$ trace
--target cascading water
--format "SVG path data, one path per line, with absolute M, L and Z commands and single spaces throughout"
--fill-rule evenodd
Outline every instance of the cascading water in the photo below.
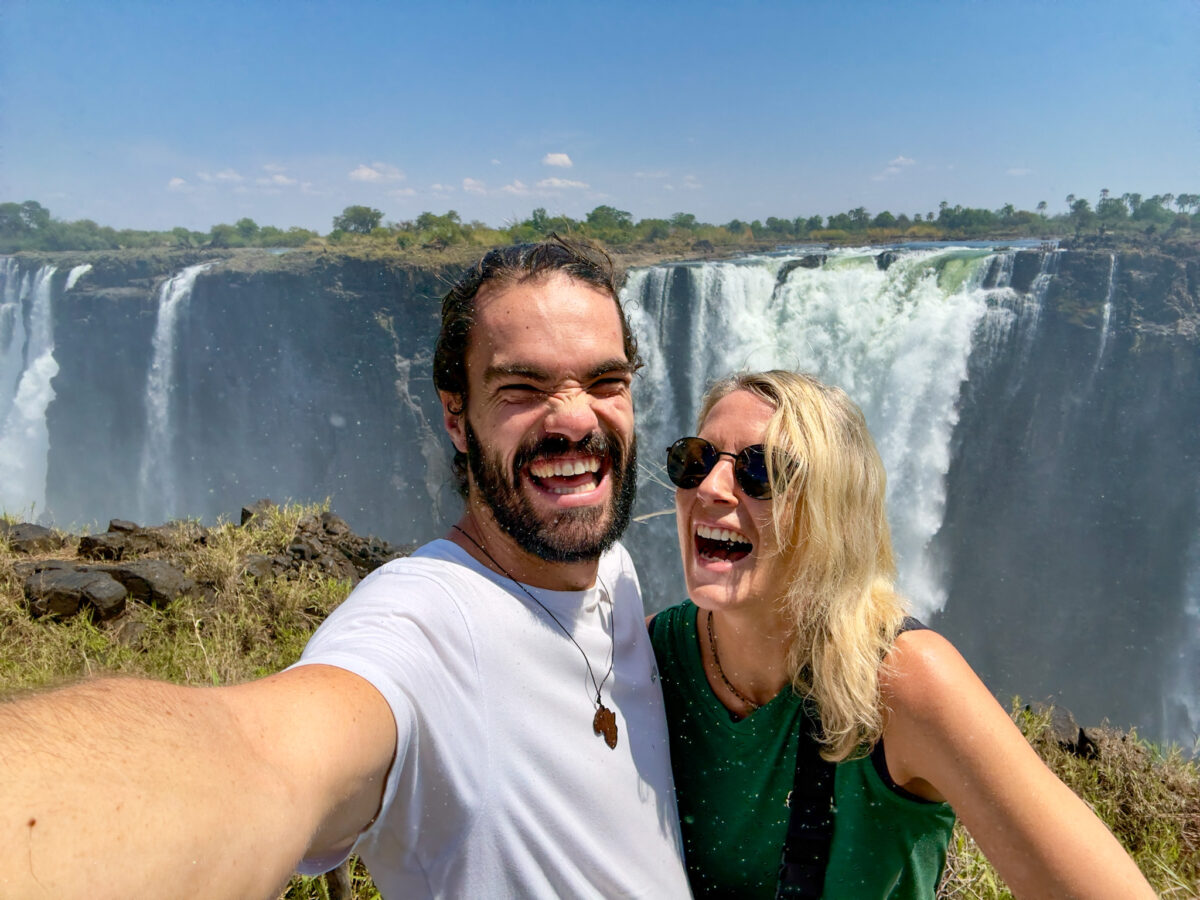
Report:
M 16 395 L 16 389 L 25 366 L 25 301 L 30 292 L 31 282 L 29 274 L 23 277 L 17 260 L 5 257 L 0 265 L 0 278 L 2 282 L 0 289 L 0 429 L 7 419 Z
M 951 436 L 957 419 L 956 406 L 974 334 L 989 308 L 988 297 L 1012 291 L 1005 287 L 982 288 L 982 280 L 996 254 L 986 250 L 944 249 L 900 254 L 884 269 L 870 251 L 835 251 L 813 269 L 782 258 L 758 257 L 733 262 L 659 268 L 634 273 L 626 289 L 633 322 L 647 364 L 637 394 L 642 465 L 650 474 L 641 496 L 639 528 L 654 528 L 658 540 L 647 542 L 635 530 L 635 550 L 652 605 L 663 606 L 679 594 L 677 565 L 664 572 L 662 556 L 675 556 L 673 531 L 652 517 L 672 504 L 669 486 L 660 474 L 662 450 L 675 438 L 694 431 L 694 417 L 707 383 L 736 370 L 782 368 L 809 372 L 844 389 L 862 407 L 889 473 L 889 509 L 902 586 L 922 616 L 942 607 L 946 593 L 927 549 L 942 520 Z
M 1092 373 L 1093 379 L 1103 363 L 1105 351 L 1109 337 L 1113 299 L 1116 288 L 1117 264 L 1117 254 L 1112 252 L 1107 292 L 1103 308 L 1103 317 L 1100 329 L 1099 347 L 1096 355 L 1096 359 Z
M 174 363 L 178 320 L 199 274 L 211 267 L 212 263 L 202 263 L 185 269 L 165 282 L 160 288 L 157 318 L 152 345 L 153 356 L 147 375 L 145 396 L 146 434 L 139 472 L 139 504 L 142 520 L 152 522 L 164 521 L 173 516 L 186 516 L 188 511 L 179 509 L 176 475 L 176 455 L 172 451 L 172 396 L 175 378 Z
M 1188 572 L 1184 587 L 1184 633 L 1175 667 L 1171 692 L 1165 696 L 1163 715 L 1167 734 L 1178 737 L 1186 747 L 1190 736 L 1192 752 L 1200 757 L 1200 534 L 1196 534 L 1189 549 Z
M 22 365 L 0 426 L 0 509 L 11 512 L 28 511 L 30 519 L 45 508 L 47 460 L 49 438 L 46 422 L 46 411 L 54 396 L 51 380 L 59 371 L 54 355 L 52 312 L 53 278 L 57 270 L 52 266 L 44 266 L 35 273 L 31 281 L 23 279 L 15 301 L 9 302 L 8 279 L 19 269 L 6 265 L 5 309 L 3 319 L 12 324 L 5 328 L 8 338 L 3 367 L 6 376 L 16 369 L 15 361 L 19 352 Z M 76 267 L 69 279 L 72 286 L 88 267 Z M 16 328 L 16 319 L 22 320 L 23 328 Z

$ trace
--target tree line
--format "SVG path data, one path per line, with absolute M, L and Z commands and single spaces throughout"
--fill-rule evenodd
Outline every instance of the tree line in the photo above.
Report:
M 1071 235 L 1129 233 L 1176 235 L 1181 232 L 1200 233 L 1200 193 L 1116 195 L 1104 188 L 1094 204 L 1087 198 L 1066 195 L 1066 213 L 1049 214 L 1045 200 L 1030 211 L 1007 204 L 995 210 L 940 203 L 936 211 L 894 214 L 888 210 L 872 215 L 864 206 L 825 217 L 818 215 L 710 224 L 698 221 L 694 214 L 679 212 L 668 218 L 635 219 L 630 212 L 601 204 L 579 220 L 538 207 L 522 220 L 497 229 L 479 221 L 464 222 L 454 209 L 440 215 L 427 211 L 410 220 L 384 222 L 384 212 L 365 205 L 350 205 L 332 219 L 332 230 L 326 235 L 299 227 L 260 226 L 251 218 L 213 226 L 207 233 L 177 227 L 167 231 L 117 230 L 86 219 L 65 223 L 36 201 L 0 203 L 0 253 L 34 250 L 107 250 L 137 248 L 270 248 L 369 243 L 400 248 L 438 250 L 457 245 L 493 246 L 513 242 L 538 240 L 552 232 L 585 236 L 615 247 L 682 245 L 701 251 L 726 247 L 807 241 L 833 244 L 983 238 L 1051 238 Z

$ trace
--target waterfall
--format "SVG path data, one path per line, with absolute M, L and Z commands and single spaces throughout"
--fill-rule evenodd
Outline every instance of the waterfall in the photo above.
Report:
M 13 301 L 7 284 L 18 269 L 6 266 L 5 305 L 1 323 L 7 322 L 8 345 L 0 369 L 7 376 L 19 372 L 11 391 L 6 377 L 4 415 L 0 428 L 0 510 L 16 514 L 25 511 L 30 519 L 45 508 L 47 456 L 50 443 L 44 415 L 55 394 L 50 382 L 59 370 L 55 360 L 51 312 L 54 266 L 43 266 L 29 279 L 24 277 Z
M 1200 533 L 1193 537 L 1188 556 L 1188 574 L 1184 587 L 1184 634 L 1175 668 L 1172 693 L 1166 697 L 1168 707 L 1164 712 L 1167 733 L 1178 739 L 1185 748 L 1200 756 Z
M 1106 296 L 1103 307 L 1103 312 L 1099 345 L 1094 366 L 1092 372 L 1092 378 L 1098 372 L 1102 364 L 1109 335 L 1113 300 L 1116 286 L 1117 264 L 1117 254 L 1112 252 Z
M 675 554 L 673 531 L 653 522 L 655 515 L 671 508 L 670 488 L 661 472 L 662 450 L 676 437 L 694 431 L 694 416 L 707 382 L 738 369 L 784 368 L 809 372 L 845 390 L 864 411 L 889 475 L 888 503 L 901 586 L 920 615 L 928 615 L 946 602 L 941 576 L 927 549 L 941 523 L 957 402 L 974 336 L 999 295 L 1014 295 L 1007 285 L 984 289 L 983 280 L 996 254 L 989 250 L 946 248 L 901 254 L 884 269 L 870 250 L 831 251 L 818 268 L 807 268 L 796 259 L 763 256 L 728 262 L 662 267 L 633 273 L 626 288 L 631 320 L 647 365 L 637 390 L 643 481 L 638 528 L 653 528 L 662 542 L 648 545 L 636 530 L 630 543 L 656 555 L 640 567 L 656 590 L 678 593 L 678 585 L 655 577 L 665 553 Z M 1011 260 L 1001 259 L 1000 272 L 1011 271 Z
M 174 358 L 179 317 L 189 299 L 196 279 L 200 273 L 211 267 L 212 263 L 203 263 L 186 268 L 163 283 L 159 291 L 157 319 L 152 342 L 152 358 L 147 375 L 145 397 L 146 435 L 140 463 L 138 504 L 142 522 L 158 522 L 189 512 L 178 508 L 176 461 L 172 448 L 172 398 L 175 385 Z
M 0 277 L 3 281 L 0 291 L 0 429 L 6 420 L 15 398 L 18 383 L 25 366 L 25 302 L 31 290 L 31 281 L 28 275 L 22 276 L 19 265 L 15 259 L 4 257 L 0 271 Z

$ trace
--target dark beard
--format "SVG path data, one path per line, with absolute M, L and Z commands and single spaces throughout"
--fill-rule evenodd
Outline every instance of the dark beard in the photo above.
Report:
M 468 420 L 465 424 L 468 463 L 474 485 L 501 528 L 526 552 L 550 562 L 571 563 L 597 560 L 620 536 L 629 524 L 636 492 L 636 437 L 631 438 L 627 461 L 618 441 L 594 432 L 575 444 L 559 436 L 546 437 L 518 449 L 513 462 L 513 472 L 507 476 L 499 460 L 486 456 Z M 607 507 L 589 507 L 562 511 L 548 520 L 541 519 L 530 502 L 516 487 L 520 471 L 531 461 L 541 455 L 562 453 L 571 450 L 609 458 L 609 476 L 612 480 L 612 497 Z

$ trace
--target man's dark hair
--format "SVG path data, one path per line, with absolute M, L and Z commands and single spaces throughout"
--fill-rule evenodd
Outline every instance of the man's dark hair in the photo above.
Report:
M 618 281 L 611 258 L 603 249 L 585 240 L 564 238 L 552 233 L 544 241 L 510 246 L 491 250 L 455 284 L 443 299 L 440 332 L 436 343 L 433 364 L 434 388 L 458 396 L 458 406 L 450 411 L 460 414 L 466 410 L 468 383 L 465 360 L 475 316 L 477 296 L 488 286 L 512 286 L 545 277 L 557 272 L 599 290 L 612 298 L 619 317 L 626 357 L 634 370 L 642 365 L 636 342 L 618 295 Z M 467 481 L 466 453 L 455 452 L 454 467 L 460 491 L 465 497 Z

